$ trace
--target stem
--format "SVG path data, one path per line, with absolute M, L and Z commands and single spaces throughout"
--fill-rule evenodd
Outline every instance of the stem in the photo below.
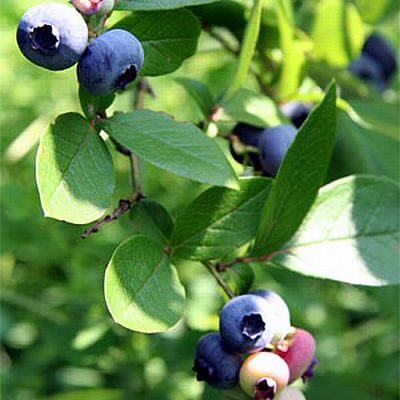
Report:
M 251 63 L 256 47 L 259 34 L 264 0 L 255 0 L 253 8 L 248 22 L 246 28 L 240 53 L 238 66 L 232 82 L 225 95 L 225 99 L 231 97 L 239 89 L 243 86 L 246 80 Z
M 203 264 L 213 276 L 219 285 L 230 299 L 234 297 L 235 297 L 235 295 L 220 275 L 219 273 L 211 262 L 205 261 Z
M 110 136 L 110 140 L 114 145 L 116 150 L 129 158 L 132 190 L 132 195 L 127 199 L 120 199 L 117 207 L 109 214 L 98 221 L 92 226 L 84 231 L 80 238 L 85 239 L 98 232 L 101 228 L 103 226 L 117 219 L 122 215 L 131 209 L 134 204 L 142 200 L 145 196 L 142 191 L 142 188 L 140 180 L 140 166 L 138 157 L 129 149 Z M 145 94 L 150 94 L 154 97 L 154 93 L 148 83 L 144 78 L 140 78 L 137 84 L 134 103 L 134 109 L 140 109 L 143 105 L 144 98 Z M 104 114 L 97 116 L 102 119 L 107 118 L 105 111 Z
M 282 254 L 290 250 L 291 249 L 281 249 L 266 255 L 254 257 L 239 257 L 235 258 L 232 262 L 218 263 L 215 268 L 217 272 L 222 272 L 235 265 L 238 263 L 246 263 L 263 262 L 268 261 L 272 258 L 277 255 Z
M 129 199 L 121 199 L 119 202 L 119 206 L 110 214 L 105 216 L 105 217 L 98 221 L 91 227 L 85 230 L 81 237 L 83 240 L 98 232 L 100 228 L 104 225 L 109 223 L 119 218 L 119 217 L 130 209 L 134 201 Z M 137 201 L 139 200 L 134 200 Z
M 141 188 L 140 176 L 139 165 L 139 160 L 137 156 L 132 153 L 129 156 L 130 165 L 132 182 L 133 193 L 139 194 L 142 193 Z

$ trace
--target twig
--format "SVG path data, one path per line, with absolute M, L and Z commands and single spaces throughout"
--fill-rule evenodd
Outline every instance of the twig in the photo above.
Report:
M 146 94 L 152 95 L 150 96 L 154 98 L 155 94 L 152 88 L 148 82 L 145 78 L 139 78 L 137 83 L 135 95 L 134 100 L 134 109 L 139 109 L 143 108 L 144 99 Z
M 210 262 L 204 261 L 203 264 L 213 276 L 219 285 L 224 291 L 229 298 L 231 298 L 235 297 L 235 295 L 220 275 L 212 263 Z
M 122 199 L 119 201 L 119 205 L 111 214 L 107 215 L 103 218 L 95 223 L 92 227 L 88 228 L 81 236 L 82 239 L 85 239 L 94 234 L 97 233 L 102 226 L 111 222 L 117 219 L 126 212 L 132 207 L 133 203 L 139 201 L 139 198 L 134 200 L 126 199 Z
M 133 193 L 140 194 L 142 193 L 141 186 L 140 177 L 139 164 L 139 160 L 137 156 L 132 153 L 129 156 L 132 183 Z
M 114 145 L 116 150 L 129 158 L 132 189 L 132 196 L 128 199 L 121 199 L 118 206 L 112 213 L 107 215 L 103 218 L 96 222 L 93 226 L 89 228 L 81 235 L 82 239 L 85 239 L 99 231 L 101 227 L 117 219 L 122 215 L 131 209 L 133 205 L 143 199 L 145 196 L 142 191 L 140 180 L 139 158 L 129 149 L 110 136 L 110 140 Z M 135 109 L 138 109 L 142 107 L 145 94 L 150 94 L 154 97 L 154 93 L 148 83 L 144 78 L 140 78 L 137 84 L 134 105 Z M 98 116 L 100 118 L 106 118 L 106 114 L 104 113 Z
M 234 261 L 217 263 L 215 267 L 217 272 L 222 272 L 233 266 L 238 263 L 248 263 L 263 262 L 268 261 L 275 256 L 279 254 L 281 254 L 286 252 L 290 249 L 281 249 L 266 255 L 255 257 L 238 257 L 233 260 Z

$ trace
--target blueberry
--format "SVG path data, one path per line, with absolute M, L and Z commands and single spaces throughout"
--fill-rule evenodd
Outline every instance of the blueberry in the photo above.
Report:
M 393 47 L 381 36 L 373 32 L 366 40 L 363 46 L 362 50 L 362 54 L 370 57 L 376 61 L 380 65 L 384 79 L 388 82 L 397 69 L 396 53 Z
M 259 352 L 248 357 L 244 362 L 240 370 L 239 377 L 240 385 L 244 392 L 254 399 L 264 399 L 271 400 L 286 387 L 289 377 L 289 369 L 285 361 L 274 353 L 264 352 Z
M 17 29 L 17 41 L 21 51 L 28 59 L 37 65 L 52 70 L 62 70 L 70 67 L 76 63 L 84 52 L 87 45 L 88 37 L 88 30 L 85 22 L 80 14 L 74 9 L 68 6 L 58 3 L 45 3 L 30 8 L 22 17 Z
M 281 108 L 281 110 L 286 117 L 288 117 L 296 128 L 300 128 L 308 116 L 312 108 L 300 102 L 295 102 L 291 102 L 284 104 Z
M 267 301 L 259 296 L 249 294 L 236 297 L 229 301 L 223 308 L 220 314 L 220 333 L 225 346 L 229 351 L 241 353 L 250 353 L 258 351 L 266 347 L 270 342 L 274 335 L 275 328 L 273 324 L 274 317 Z
M 289 332 L 291 328 L 290 313 L 287 305 L 285 301 L 276 293 L 270 290 L 256 290 L 249 293 L 251 294 L 258 295 L 265 299 L 268 303 L 272 313 L 275 319 L 274 323 L 275 329 L 275 333 L 271 343 L 275 343 L 283 339 Z
M 296 329 L 294 336 L 289 341 L 287 348 L 277 348 L 275 353 L 285 360 L 289 368 L 290 373 L 289 384 L 295 381 L 301 377 L 305 379 L 309 378 L 313 376 L 313 368 L 316 363 L 315 353 L 316 351 L 316 342 L 313 336 L 308 332 L 302 329 Z
M 375 59 L 371 57 L 367 54 L 362 54 L 348 66 L 349 71 L 362 80 L 370 84 L 379 90 L 385 89 L 386 83 L 381 66 Z
M 281 125 L 271 128 L 265 129 L 261 135 L 259 142 L 260 159 L 264 171 L 270 176 L 274 177 L 277 173 L 281 163 L 289 147 L 295 138 L 297 131 L 292 125 Z
M 217 388 L 222 389 L 227 389 L 234 386 L 238 383 L 239 370 L 242 363 L 242 359 L 240 355 L 228 353 L 223 346 L 220 335 L 217 333 L 211 333 L 201 337 L 197 344 L 193 370 L 197 375 L 197 380 L 204 381 Z
M 95 39 L 89 44 L 78 65 L 77 69 L 79 82 L 83 85 L 85 89 L 94 95 L 104 95 L 112 93 L 118 90 L 124 90 L 127 84 L 135 80 L 144 61 L 144 53 L 142 45 L 136 37 L 127 31 L 120 29 L 115 29 L 106 32 Z
M 244 123 L 238 123 L 233 129 L 232 133 L 237 136 L 240 141 L 245 145 L 249 146 L 258 147 L 259 140 L 260 136 L 264 129 L 264 128 L 257 127 Z
M 257 148 L 258 144 L 259 138 L 264 128 L 257 127 L 243 123 L 239 122 L 234 128 L 232 132 L 234 139 L 230 143 L 230 151 L 232 156 L 238 163 L 243 164 L 251 165 L 257 172 L 262 170 L 261 164 L 259 158 L 258 152 L 248 151 L 244 146 L 249 146 Z
M 104 15 L 108 13 L 113 9 L 115 1 L 113 0 L 72 0 L 73 5 L 84 15 L 91 15 L 95 14 L 100 15 Z

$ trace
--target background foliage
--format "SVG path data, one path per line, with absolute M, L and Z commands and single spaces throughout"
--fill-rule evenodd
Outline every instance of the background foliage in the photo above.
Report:
M 186 289 L 186 301 L 183 321 L 167 333 L 148 336 L 131 332 L 115 324 L 108 313 L 103 296 L 104 270 L 116 246 L 135 232 L 140 215 L 126 216 L 84 242 L 79 238 L 84 228 L 43 218 L 34 176 L 35 152 L 39 136 L 56 115 L 67 112 L 80 112 L 74 68 L 55 74 L 33 67 L 19 53 L 15 43 L 15 28 L 22 13 L 37 1 L 25 0 L 17 2 L 6 0 L 2 3 L 0 86 L 2 95 L 1 130 L 1 308 L 0 333 L 2 346 L 0 355 L 3 398 L 15 400 L 46 399 L 58 400 L 115 399 L 217 399 L 221 394 L 206 390 L 191 374 L 193 351 L 197 339 L 205 331 L 217 328 L 217 314 L 225 299 L 204 267 L 194 261 L 177 264 L 178 273 Z M 337 111 L 337 141 L 328 181 L 354 173 L 370 173 L 398 179 L 398 75 L 382 97 L 345 72 L 346 64 L 358 54 L 365 35 L 374 28 L 395 43 L 397 34 L 396 23 L 399 11 L 395 1 L 294 1 L 295 13 L 284 19 L 285 2 L 266 1 L 259 46 L 267 48 L 284 72 L 266 77 L 278 90 L 272 95 L 285 97 L 304 75 L 311 77 L 323 87 L 335 76 L 343 96 L 369 125 L 356 124 L 349 113 Z M 279 267 L 279 258 L 274 265 L 252 265 L 256 276 L 255 287 L 275 289 L 288 301 L 294 324 L 310 329 L 317 336 L 319 364 L 316 378 L 304 389 L 309 399 L 396 399 L 398 394 L 399 320 L 399 293 L 396 287 L 368 288 L 306 277 Z M 213 100 L 228 84 L 235 72 L 235 57 L 204 31 L 195 55 L 186 61 L 176 73 L 150 80 L 157 98 L 146 97 L 146 107 L 166 112 L 179 121 L 198 122 Z M 173 216 L 204 190 L 205 186 L 171 174 L 144 162 L 142 173 L 145 193 L 171 210 Z M 237 6 L 247 1 L 230 2 L 230 19 L 204 6 L 192 10 L 216 27 L 224 22 L 233 34 L 218 30 L 234 49 L 243 33 L 243 9 Z M 117 183 L 113 203 L 125 196 L 129 181 L 128 166 L 124 157 L 113 152 L 114 164 L 117 170 Z M 200 80 L 210 88 L 211 100 L 199 107 L 184 88 L 191 85 L 187 78 Z M 274 125 L 275 105 L 263 103 L 259 121 L 246 120 L 250 123 Z M 225 118 L 255 118 L 239 108 L 234 99 L 224 105 Z M 132 110 L 133 94 L 128 92 L 118 97 L 113 110 Z M 297 95 L 307 100 L 313 100 L 317 94 L 307 78 Z M 301 62 L 302 48 L 313 45 L 313 58 Z M 186 11 L 170 12 L 178 22 L 185 17 Z M 148 4 L 152 2 L 126 0 L 119 3 Z M 114 13 L 113 22 L 117 22 L 125 13 Z M 254 89 L 258 84 L 250 78 L 247 86 Z M 289 40 L 297 30 L 297 41 Z M 303 241 L 301 233 L 292 240 Z M 233 162 L 234 168 L 240 173 L 241 167 Z M 282 60 L 277 49 L 287 56 Z M 188 56 L 195 50 L 188 46 Z

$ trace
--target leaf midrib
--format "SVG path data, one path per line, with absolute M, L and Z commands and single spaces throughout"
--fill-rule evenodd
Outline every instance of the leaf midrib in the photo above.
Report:
M 78 156 L 80 152 L 84 147 L 87 143 L 90 136 L 93 132 L 90 126 L 88 129 L 87 127 L 87 132 L 84 137 L 82 141 L 77 148 L 72 157 L 70 162 L 69 162 L 67 167 L 63 172 L 59 180 L 59 182 L 52 193 L 49 197 L 48 205 L 51 208 L 50 206 L 56 193 L 57 193 L 65 177 L 70 171 Z
M 331 242 L 354 240 L 372 237 L 394 235 L 399 233 L 398 229 L 391 230 L 366 234 L 352 236 L 344 237 L 333 238 L 309 242 L 299 244 L 282 248 L 277 256 L 281 253 L 290 253 L 294 249 L 322 244 L 327 244 Z
M 136 292 L 135 296 L 132 296 L 132 299 L 124 309 L 124 315 L 131 305 L 135 303 L 135 299 L 139 296 L 140 292 L 145 288 L 152 279 L 155 274 L 162 265 L 165 259 L 165 255 L 162 255 L 160 260 L 152 270 L 150 274 Z
M 243 207 L 249 202 L 255 199 L 259 196 L 264 193 L 264 191 L 269 189 L 269 185 L 268 185 L 253 196 L 248 199 L 242 203 L 241 203 L 234 208 L 230 210 L 230 212 L 224 215 L 218 219 L 214 221 L 209 225 L 205 227 L 200 229 L 189 238 L 186 239 L 176 246 L 173 246 L 173 250 L 175 251 L 187 243 L 191 241 L 201 234 L 202 232 L 206 231 L 211 228 L 215 225 L 221 223 L 225 219 L 232 215 L 234 213 L 239 209 Z M 225 245 L 223 246 L 219 246 L 222 247 L 226 247 Z M 216 246 L 213 247 L 217 247 L 217 244 Z M 173 239 L 172 242 L 173 244 Z
M 210 162 L 206 159 L 200 157 L 193 153 L 186 151 L 180 147 L 175 147 L 167 141 L 161 139 L 162 135 L 157 137 L 154 133 L 159 132 L 165 132 L 161 129 L 157 129 L 156 131 L 147 131 L 146 134 L 143 134 L 138 131 L 134 131 L 136 136 L 141 137 L 150 136 L 153 140 L 157 141 L 162 144 L 173 150 L 173 151 L 177 151 L 181 153 L 186 157 L 193 158 L 198 160 L 217 169 L 222 172 L 225 177 L 226 174 L 224 168 L 220 165 Z M 123 126 L 126 128 L 132 128 L 132 124 L 126 122 L 116 121 L 116 124 Z M 156 165 L 164 165 L 164 163 L 157 163 L 147 157 L 142 155 L 141 157 L 145 159 L 149 162 Z M 128 147 L 126 143 L 123 143 L 124 139 L 119 138 L 117 133 L 116 138 L 123 144 Z M 111 126 L 111 131 L 115 130 Z M 204 147 L 203 143 L 201 143 L 201 146 Z M 134 153 L 136 151 L 133 149 Z M 231 177 L 234 178 L 234 176 Z

